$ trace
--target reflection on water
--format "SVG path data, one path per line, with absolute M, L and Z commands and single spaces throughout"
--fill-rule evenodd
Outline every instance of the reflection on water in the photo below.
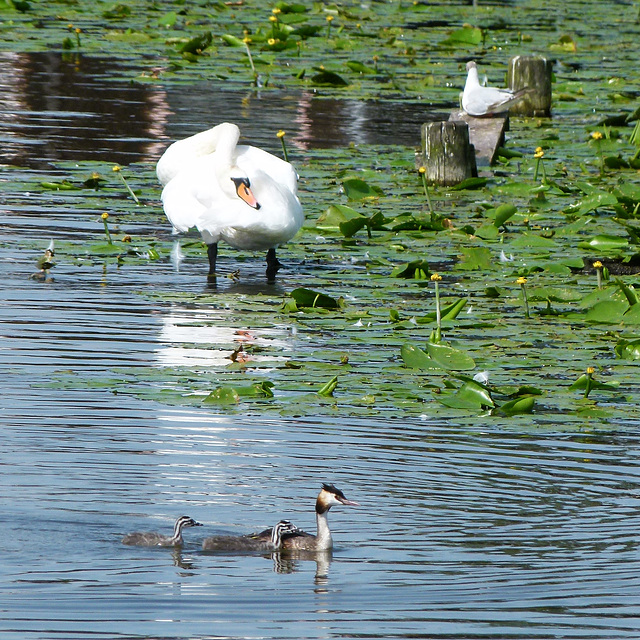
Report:
M 0 125 L 2 144 L 0 151 L 0 163 L 42 168 L 49 162 L 60 160 L 99 160 L 123 164 L 159 154 L 166 145 L 161 141 L 170 112 L 163 93 L 142 85 L 113 80 L 112 61 L 79 55 L 50 53 L 0 53 Z
M 226 120 L 240 125 L 244 141 L 274 152 L 281 150 L 275 132 L 284 127 L 292 144 L 301 149 L 345 146 L 351 143 L 419 145 L 420 125 L 426 121 L 444 117 L 415 102 L 394 103 L 350 100 L 320 99 L 305 91 L 293 95 L 274 91 L 226 91 L 223 85 L 210 82 L 188 87 L 175 87 L 114 80 L 111 60 L 75 54 L 48 53 L 0 53 L 0 163 L 43 169 L 49 163 L 62 160 L 92 160 L 123 164 L 145 161 L 156 161 L 171 140 L 188 136 Z M 202 114 L 212 114 L 203 122 Z
M 208 312 L 173 306 L 170 314 L 162 315 L 162 329 L 159 336 L 156 357 L 158 365 L 172 367 L 228 367 L 233 361 L 249 366 L 265 361 L 284 361 L 292 349 L 292 336 L 288 329 L 273 329 L 247 328 L 246 325 L 237 325 L 237 318 L 229 319 L 231 311 L 227 309 L 218 309 Z M 275 352 L 284 354 L 279 356 L 273 355 Z M 266 351 L 266 355 L 260 354 Z

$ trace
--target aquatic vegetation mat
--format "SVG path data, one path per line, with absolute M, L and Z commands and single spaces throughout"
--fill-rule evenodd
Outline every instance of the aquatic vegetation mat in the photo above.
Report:
M 106 272 L 133 268 L 163 271 L 140 295 L 162 310 L 162 326 L 156 361 L 98 376 L 60 373 L 50 384 L 64 386 L 93 384 L 155 400 L 250 414 L 420 416 L 472 424 L 478 419 L 546 425 L 637 422 L 640 417 L 639 358 L 640 178 L 637 89 L 628 70 L 636 66 L 633 25 L 638 9 L 572 1 L 554 17 L 543 2 L 518 2 L 525 23 L 511 25 L 512 4 L 471 7 L 450 3 L 379 3 L 374 11 L 355 5 L 304 3 L 87 3 L 7 3 L 2 9 L 4 46 L 17 51 L 59 48 L 62 55 L 105 55 L 124 62 L 122 80 L 166 84 L 218 82 L 229 88 L 308 90 L 319 96 L 398 101 L 421 98 L 426 106 L 456 106 L 466 60 L 474 57 L 495 82 L 510 55 L 535 52 L 556 58 L 552 119 L 514 119 L 497 164 L 477 178 L 455 188 L 425 187 L 411 147 L 354 145 L 330 150 L 288 151 L 301 176 L 300 193 L 307 219 L 303 232 L 278 253 L 285 264 L 276 287 L 263 282 L 263 257 L 222 249 L 217 287 L 205 287 L 205 248 L 194 234 L 176 246 L 162 214 L 153 167 L 141 164 L 120 168 L 91 162 L 58 163 L 47 176 L 4 166 L 1 176 L 11 186 L 5 200 L 16 210 L 37 205 L 93 223 L 92 231 L 57 239 L 54 263 L 41 256 L 46 247 L 31 241 L 36 281 L 65 282 L 62 268 L 101 266 Z M 171 263 L 202 263 L 202 288 L 179 291 L 170 283 Z

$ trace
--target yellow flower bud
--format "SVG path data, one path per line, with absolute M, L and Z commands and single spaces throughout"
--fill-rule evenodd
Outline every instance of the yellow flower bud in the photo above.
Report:
M 590 375 L 594 373 L 595 373 L 595 368 L 593 367 L 587 367 L 586 372 Z
M 277 41 L 273 38 L 269 38 L 267 42 L 268 45 L 271 46 L 275 45 Z
M 283 130 L 279 130 L 276 135 L 277 135 L 278 138 L 283 138 L 285 135 L 285 131 Z
M 101 214 L 102 221 L 103 220 L 107 220 L 109 216 L 110 215 L 106 212 L 105 212 Z
M 115 165 L 112 169 L 113 172 L 119 172 L 121 171 L 121 167 L 117 165 Z
M 527 279 L 523 277 L 519 277 L 516 282 L 518 283 L 516 284 L 522 285 L 526 284 L 527 280 Z
M 595 140 L 597 141 L 602 139 L 603 138 L 603 134 L 602 133 L 598 131 L 595 131 L 591 133 L 591 137 Z
M 424 166 L 420 166 L 418 170 L 419 173 L 421 174 L 425 174 L 426 172 L 426 168 Z
M 595 261 L 592 266 L 596 269 L 601 269 L 603 266 L 602 262 L 600 261 Z
M 435 273 L 431 275 L 430 279 L 434 282 L 438 282 L 442 280 L 442 276 L 436 273 Z

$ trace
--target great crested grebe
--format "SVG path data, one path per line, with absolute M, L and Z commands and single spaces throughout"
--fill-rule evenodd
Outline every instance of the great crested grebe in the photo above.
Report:
M 359 503 L 346 499 L 342 491 L 331 484 L 322 483 L 322 488 L 317 498 L 315 507 L 317 528 L 317 534 L 313 535 L 298 529 L 283 536 L 281 550 L 322 551 L 331 549 L 333 545 L 331 533 L 329 528 L 327 515 L 332 506 L 339 505 L 359 506 Z
M 295 533 L 299 531 L 297 527 L 286 520 L 281 520 L 274 527 L 266 529 L 258 533 L 241 536 L 219 535 L 205 538 L 202 546 L 203 550 L 212 551 L 274 551 L 280 548 L 283 536 Z
M 175 230 L 183 232 L 194 226 L 200 231 L 207 248 L 209 263 L 209 279 L 215 278 L 218 240 L 223 240 L 236 249 L 267 251 L 267 279 L 273 280 L 280 265 L 276 257 L 276 248 L 290 240 L 300 229 L 304 221 L 304 214 L 297 195 L 298 175 L 291 164 L 259 148 L 237 144 L 241 133 L 234 123 L 221 123 L 213 128 L 171 144 L 157 163 L 157 176 L 163 186 L 162 199 L 164 210 Z
M 189 527 L 204 526 L 188 516 L 181 516 L 175 523 L 173 536 L 167 536 L 154 532 L 136 532 L 125 535 L 122 540 L 122 544 L 140 546 L 160 546 L 164 547 L 179 546 L 183 545 L 182 529 Z
M 530 92 L 529 88 L 513 91 L 509 89 L 482 86 L 479 81 L 477 67 L 475 61 L 469 61 L 466 66 L 468 73 L 462 97 L 462 109 L 469 115 L 478 117 L 487 116 L 508 111 L 509 107 L 517 102 Z

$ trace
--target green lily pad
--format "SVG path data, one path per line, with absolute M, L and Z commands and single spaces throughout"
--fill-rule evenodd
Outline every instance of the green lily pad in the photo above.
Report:
M 587 311 L 586 320 L 590 322 L 608 324 L 617 324 L 621 322 L 624 314 L 629 308 L 628 302 L 611 300 L 612 301 L 603 301 L 596 304 Z
M 502 404 L 498 410 L 508 416 L 532 413 L 535 403 L 535 398 L 531 395 L 526 397 L 517 398 Z
M 476 27 L 470 26 L 467 26 L 452 32 L 446 39 L 441 42 L 442 45 L 450 47 L 466 47 L 477 46 L 482 42 L 483 38 L 482 30 Z
M 517 209 L 514 205 L 510 204 L 505 204 L 498 206 L 495 210 L 494 224 L 496 227 L 500 227 L 516 213 L 517 213 Z
M 471 356 L 464 352 L 444 344 L 437 344 L 427 343 L 427 353 L 436 365 L 446 370 L 455 371 L 467 371 L 475 368 L 475 362 Z
M 390 275 L 392 277 L 399 278 L 425 280 L 430 277 L 431 273 L 427 261 L 419 259 L 398 266 L 393 269 Z
M 614 349 L 619 358 L 626 360 L 640 360 L 640 339 L 629 340 L 623 339 L 618 341 Z
M 381 189 L 370 185 L 363 180 L 356 178 L 344 180 L 343 187 L 348 199 L 356 201 L 379 198 L 383 194 Z
M 289 294 L 295 301 L 298 308 L 302 308 L 306 307 L 313 308 L 336 309 L 340 308 L 343 304 L 341 299 L 336 299 L 328 295 L 305 288 L 296 288 Z
M 454 395 L 443 396 L 438 398 L 440 403 L 451 408 L 464 409 L 477 411 L 489 408 L 494 408 L 495 404 L 487 388 L 475 381 L 468 381 L 463 384 Z
M 401 356 L 404 364 L 407 368 L 426 370 L 438 368 L 426 352 L 416 345 L 408 343 L 404 343 L 401 348 Z
M 334 376 L 317 391 L 317 395 L 324 397 L 329 397 L 333 396 L 333 394 L 338 384 L 338 377 Z
M 341 76 L 334 72 L 325 70 L 311 77 L 311 81 L 313 84 L 323 86 L 345 87 L 350 84 Z
M 594 251 L 603 255 L 607 255 L 616 254 L 628 247 L 628 240 L 622 237 L 605 234 L 599 234 L 587 241 L 578 242 L 578 248 Z
M 221 387 L 212 391 L 209 395 L 204 398 L 203 403 L 207 405 L 212 404 L 237 404 L 240 399 L 238 392 L 233 387 Z

